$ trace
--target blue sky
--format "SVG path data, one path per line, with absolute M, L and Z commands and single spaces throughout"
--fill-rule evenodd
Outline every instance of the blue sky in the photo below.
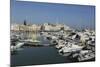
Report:
M 95 25 L 95 6 L 87 6 L 77 5 L 61 4 L 53 4 L 47 3 L 31 2 L 26 2 L 11 0 L 11 23 L 20 23 L 22 24 L 25 19 L 29 24 L 34 24 L 32 23 L 38 24 L 42 24 L 47 22 L 50 23 L 56 23 L 56 22 L 65 24 L 71 27 L 76 28 L 90 28 L 94 29 Z

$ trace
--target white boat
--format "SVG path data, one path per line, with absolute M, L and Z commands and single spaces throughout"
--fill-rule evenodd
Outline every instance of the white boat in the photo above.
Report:
M 59 49 L 65 46 L 66 43 L 62 40 L 59 40 L 58 43 L 58 45 L 54 46 L 58 49 Z
M 11 51 L 16 51 L 24 45 L 24 42 L 17 42 L 15 46 L 11 45 Z
M 39 43 L 40 41 L 39 40 L 27 39 L 25 40 L 24 41 L 24 42 L 29 43 Z
M 95 53 L 93 52 L 89 52 L 89 50 L 83 50 L 85 51 L 81 51 L 78 57 L 78 61 L 83 61 L 90 60 L 94 58 L 95 58 Z
M 64 56 L 67 56 L 71 54 L 72 53 L 74 53 L 82 50 L 83 46 L 79 46 L 71 43 L 68 43 L 68 45 L 63 47 L 59 50 L 59 53 Z

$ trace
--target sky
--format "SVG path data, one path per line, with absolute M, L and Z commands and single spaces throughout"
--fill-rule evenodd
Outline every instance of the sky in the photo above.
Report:
M 49 3 L 33 2 L 29 2 L 21 1 L 11 0 L 11 23 L 15 23 L 22 24 L 26 19 L 27 23 L 32 24 L 36 24 L 51 23 L 60 23 L 65 24 L 73 28 L 87 28 L 94 29 L 95 27 L 95 6 L 83 5 L 79 5 L 65 4 Z

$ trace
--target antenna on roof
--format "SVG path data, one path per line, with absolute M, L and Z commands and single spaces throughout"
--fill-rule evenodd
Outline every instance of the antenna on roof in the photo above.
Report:
M 57 17 L 56 20 L 56 24 L 60 23 L 59 22 Z

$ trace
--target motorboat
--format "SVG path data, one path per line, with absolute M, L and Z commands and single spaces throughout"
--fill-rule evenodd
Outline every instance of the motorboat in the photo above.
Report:
M 59 50 L 58 51 L 61 55 L 66 56 L 71 55 L 69 54 L 74 53 L 82 50 L 83 46 L 76 45 L 72 43 L 69 43 L 63 47 Z
M 24 44 L 24 42 L 16 42 L 16 44 L 15 45 L 11 45 L 10 50 L 11 48 L 11 53 L 12 53 L 19 50 Z

